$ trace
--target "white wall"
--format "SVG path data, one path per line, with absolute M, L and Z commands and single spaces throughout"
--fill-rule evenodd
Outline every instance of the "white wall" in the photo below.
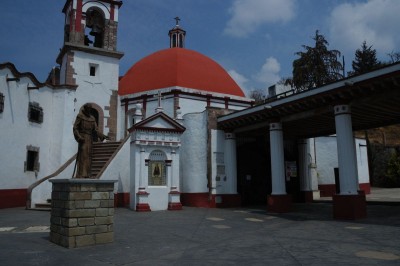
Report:
M 337 146 L 336 137 L 332 136 L 330 137 L 323 137 L 315 138 L 316 152 L 316 156 L 318 179 L 319 184 L 335 184 L 334 168 L 338 167 Z M 357 162 L 358 171 L 359 183 L 369 183 L 369 175 L 367 154 L 366 143 L 365 139 L 355 139 Z
M 186 129 L 182 136 L 182 144 L 180 152 L 180 166 L 181 192 L 189 193 L 202 192 L 208 192 L 207 183 L 207 113 L 205 112 L 199 113 L 187 114 L 183 116 L 184 120 L 184 125 Z
M 62 163 L 61 149 L 62 137 L 64 135 L 62 123 L 64 114 L 64 103 L 68 94 L 73 93 L 70 90 L 61 88 L 56 90 L 48 87 L 43 87 L 37 90 L 27 90 L 28 85 L 34 86 L 33 82 L 27 77 L 21 77 L 20 81 L 6 81 L 6 75 L 13 77 L 12 73 L 7 68 L 0 71 L 0 91 L 4 94 L 5 98 L 4 110 L 0 117 L 0 136 L 3 141 L 0 142 L 0 164 L 1 168 L 0 177 L 0 189 L 13 189 L 26 188 L 34 182 L 54 172 Z M 36 176 L 34 172 L 24 172 L 24 163 L 26 160 L 28 144 L 39 148 L 39 158 L 40 168 Z M 43 123 L 36 123 L 28 121 L 28 116 L 29 102 L 37 102 L 43 109 Z

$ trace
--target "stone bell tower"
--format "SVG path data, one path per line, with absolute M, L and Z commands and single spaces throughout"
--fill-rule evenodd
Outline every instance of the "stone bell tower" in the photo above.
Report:
M 124 53 L 117 51 L 118 16 L 119 10 L 122 5 L 122 1 L 106 0 L 67 0 L 62 11 L 65 15 L 64 34 L 63 46 L 57 58 L 57 62 L 60 66 L 59 83 L 77 87 L 74 102 L 74 109 L 75 113 L 79 112 L 80 107 L 90 102 L 94 108 L 96 113 L 95 116 L 98 121 L 99 130 L 109 135 L 112 140 L 118 139 L 117 133 L 118 101 L 118 93 L 119 61 L 122 57 Z

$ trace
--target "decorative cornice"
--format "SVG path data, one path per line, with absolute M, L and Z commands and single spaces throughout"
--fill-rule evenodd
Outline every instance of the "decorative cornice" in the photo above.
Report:
M 70 51 L 80 51 L 93 54 L 98 55 L 106 56 L 115 58 L 120 59 L 124 56 L 124 53 L 122 52 L 106 50 L 102 48 L 91 47 L 82 45 L 75 44 L 67 42 L 66 42 L 57 57 L 56 61 L 59 65 L 60 64 L 62 63 L 62 59 L 65 54 L 66 53 Z

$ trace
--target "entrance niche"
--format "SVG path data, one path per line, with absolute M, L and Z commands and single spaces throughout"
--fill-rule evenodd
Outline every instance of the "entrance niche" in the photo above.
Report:
M 165 186 L 167 185 L 166 164 L 167 157 L 165 153 L 163 151 L 159 150 L 155 150 L 150 153 L 148 167 L 148 185 L 151 186 Z
M 85 37 L 84 44 L 87 46 L 91 46 L 99 48 L 103 48 L 104 27 L 105 25 L 105 17 L 103 11 L 95 7 L 90 7 L 86 12 L 86 20 Z

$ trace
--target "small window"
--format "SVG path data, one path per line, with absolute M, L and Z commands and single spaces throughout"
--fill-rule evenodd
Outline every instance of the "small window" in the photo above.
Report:
M 90 66 L 90 76 L 96 76 L 96 67 L 94 66 Z
M 0 112 L 1 114 L 4 110 L 4 97 L 3 93 L 0 93 Z
M 25 172 L 28 171 L 39 171 L 39 165 L 40 167 L 39 160 L 39 147 L 27 146 L 27 154 L 25 164 Z
M 43 122 L 43 109 L 38 103 L 34 102 L 30 102 L 29 104 L 28 119 L 30 122 L 41 123 Z

